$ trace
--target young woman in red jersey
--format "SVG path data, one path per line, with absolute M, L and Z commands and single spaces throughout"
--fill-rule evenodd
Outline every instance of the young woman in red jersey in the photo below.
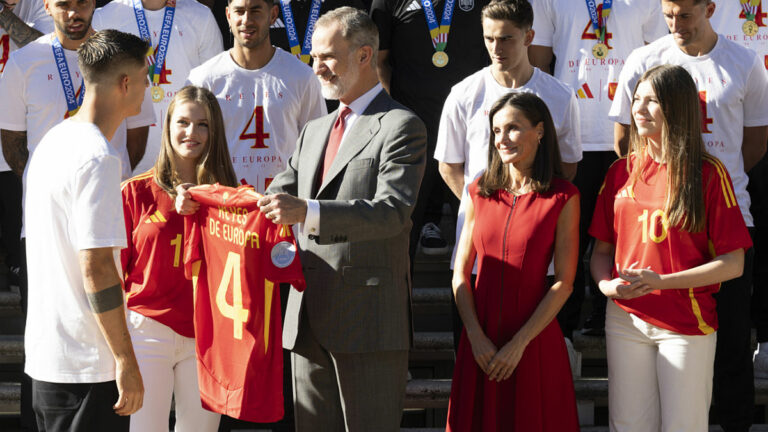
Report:
M 560 159 L 555 129 L 547 107 L 537 96 L 526 92 L 511 92 L 492 105 L 489 115 L 491 128 L 488 167 L 481 177 L 469 186 L 471 201 L 467 203 L 466 219 L 459 242 L 453 280 L 454 295 L 465 327 L 459 344 L 448 413 L 448 431 L 516 431 L 567 432 L 579 430 L 570 365 L 563 335 L 555 318 L 571 292 L 576 270 L 578 250 L 579 198 L 577 188 L 561 178 Z M 554 255 L 555 283 L 547 286 L 547 269 Z M 470 279 L 475 257 L 478 263 L 478 274 L 475 288 L 471 286 Z
M 128 326 L 145 385 L 144 406 L 131 417 L 131 431 L 167 431 L 172 395 L 175 401 L 176 431 L 217 431 L 220 415 L 204 410 L 201 405 L 198 387 L 193 322 L 193 283 L 185 278 L 183 258 L 184 244 L 184 221 L 174 208 L 175 186 L 183 183 L 202 184 L 219 183 L 230 186 L 237 186 L 227 146 L 222 114 L 214 95 L 206 89 L 188 86 L 180 90 L 171 102 L 164 120 L 160 153 L 153 169 L 124 182 L 122 189 L 128 246 L 121 254 L 128 311 Z
M 714 294 L 722 282 L 739 276 L 743 269 L 744 250 L 752 244 L 734 195 L 729 175 L 720 161 L 706 153 L 701 134 L 700 104 L 696 85 L 686 70 L 678 66 L 664 65 L 647 70 L 634 89 L 629 156 L 616 162 L 610 169 L 598 198 L 590 230 L 596 241 L 591 261 L 591 271 L 602 292 L 613 301 L 608 304 L 606 323 L 610 421 L 611 431 L 707 431 L 711 394 L 717 323 Z

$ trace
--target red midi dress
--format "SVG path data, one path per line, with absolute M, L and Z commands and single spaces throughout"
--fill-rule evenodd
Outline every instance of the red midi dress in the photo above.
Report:
M 474 205 L 475 220 L 473 238 L 478 260 L 478 277 L 473 293 L 478 319 L 487 336 L 500 350 L 528 320 L 549 289 L 546 278 L 548 266 L 552 259 L 558 218 L 568 199 L 578 194 L 577 189 L 565 180 L 553 179 L 550 190 L 544 193 L 531 192 L 523 195 L 513 195 L 505 191 L 498 191 L 488 199 L 477 194 L 477 181 L 470 185 L 469 192 Z M 447 431 L 464 432 L 471 431 L 566 432 L 579 430 L 573 383 L 566 346 L 558 322 L 554 320 L 527 346 L 519 363 L 511 377 L 500 383 L 490 381 L 475 361 L 466 331 L 462 331 L 453 378 L 448 415 Z

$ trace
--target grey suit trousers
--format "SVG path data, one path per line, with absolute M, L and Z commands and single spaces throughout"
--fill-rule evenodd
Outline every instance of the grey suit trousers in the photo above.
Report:
M 297 432 L 379 432 L 399 432 L 407 379 L 408 365 L 408 351 L 404 350 L 363 353 L 333 353 L 326 350 L 319 344 L 306 323 L 304 322 L 291 355 L 293 380 L 295 427 Z

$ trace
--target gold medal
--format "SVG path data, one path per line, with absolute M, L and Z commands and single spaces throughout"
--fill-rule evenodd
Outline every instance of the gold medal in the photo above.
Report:
M 742 29 L 744 34 L 748 36 L 753 36 L 757 34 L 759 29 L 757 24 L 753 21 L 752 20 L 748 20 L 743 24 Z
M 607 56 L 609 51 L 608 46 L 603 43 L 599 42 L 593 46 L 592 51 L 594 57 L 598 59 L 603 59 Z
M 449 58 L 449 56 L 443 51 L 437 51 L 433 54 L 432 58 L 432 62 L 436 67 L 440 68 L 444 67 L 448 64 Z
M 162 88 L 158 85 L 154 85 L 151 89 L 151 94 L 152 100 L 154 103 L 158 103 L 164 100 L 164 93 Z

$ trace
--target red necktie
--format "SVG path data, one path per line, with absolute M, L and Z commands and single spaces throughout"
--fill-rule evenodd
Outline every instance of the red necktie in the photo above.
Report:
M 351 113 L 351 109 L 345 106 L 340 111 L 339 116 L 334 124 L 329 137 L 325 153 L 321 180 L 321 184 L 323 183 L 333 161 L 338 152 L 345 128 L 346 122 L 346 117 Z

